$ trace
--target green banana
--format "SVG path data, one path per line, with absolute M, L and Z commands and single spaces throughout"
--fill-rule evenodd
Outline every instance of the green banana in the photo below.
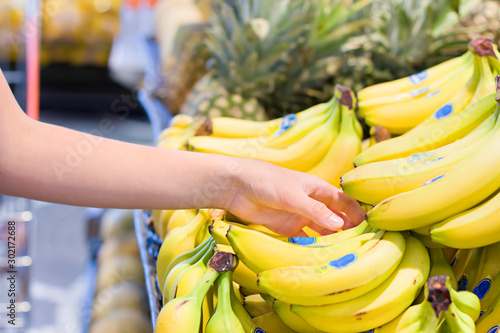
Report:
M 232 271 L 228 271 L 223 273 L 222 273 L 218 280 L 217 302 L 217 306 L 214 313 L 208 322 L 205 332 L 208 333 L 246 333 L 238 318 L 233 311 L 231 301 L 232 277 Z
M 167 274 L 164 283 L 162 287 L 163 305 L 170 300 L 170 293 L 178 276 L 186 269 L 197 262 L 199 260 L 207 253 L 211 252 L 214 242 L 209 240 L 201 244 L 196 248 L 191 251 L 186 252 L 191 254 L 191 256 L 185 256 L 185 254 L 179 256 L 173 261 L 169 267 L 166 272 Z M 179 259 L 186 257 L 183 261 L 177 262 Z

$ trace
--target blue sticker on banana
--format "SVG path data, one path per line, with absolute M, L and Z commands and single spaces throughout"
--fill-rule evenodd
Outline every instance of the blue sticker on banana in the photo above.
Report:
M 316 238 L 314 237 L 290 237 L 289 239 L 288 237 L 288 242 L 294 244 L 298 245 L 303 246 L 311 245 L 316 243 Z
M 253 333 L 267 333 L 261 328 L 258 327 L 254 329 Z
M 280 127 L 273 135 L 275 137 L 279 136 L 284 133 L 298 123 L 298 118 L 296 114 L 290 114 L 283 117 Z
M 477 297 L 478 295 L 479 300 L 482 300 L 486 294 L 487 294 L 490 289 L 492 281 L 491 278 L 487 277 L 487 278 L 482 279 L 476 286 L 473 290 L 473 292 Z
M 335 269 L 342 269 L 352 264 L 357 261 L 358 257 L 357 253 L 350 253 L 339 258 L 331 261 L 327 264 L 315 267 L 314 270 L 317 275 L 321 275 Z
M 428 181 L 422 184 L 421 186 L 424 186 L 432 183 L 444 177 L 444 173 L 443 175 L 439 176 Z
M 446 117 L 451 114 L 454 110 L 454 104 L 450 102 L 449 102 L 445 104 L 434 113 L 433 116 L 436 120 L 440 120 Z
M 424 70 L 424 71 L 414 74 L 408 77 L 410 83 L 416 85 L 421 83 L 427 79 L 428 78 L 428 74 L 427 70 Z

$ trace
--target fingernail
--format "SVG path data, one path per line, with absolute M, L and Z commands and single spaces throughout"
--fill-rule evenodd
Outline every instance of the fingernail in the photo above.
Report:
M 343 219 L 339 217 L 336 215 L 331 215 L 329 218 L 328 223 L 331 229 L 334 230 L 339 230 L 343 227 L 344 223 Z

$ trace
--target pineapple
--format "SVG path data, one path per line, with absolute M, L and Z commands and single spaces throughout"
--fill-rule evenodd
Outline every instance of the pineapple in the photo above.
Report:
M 216 117 L 225 116 L 244 119 L 250 119 L 260 121 L 266 120 L 267 116 L 264 109 L 255 98 L 244 98 L 239 94 L 231 94 L 216 80 L 214 80 L 213 76 L 210 72 L 195 84 L 183 107 L 182 113 L 192 116 L 201 115 L 212 117 Z
M 478 34 L 496 41 L 500 41 L 500 21 L 497 19 L 500 15 L 500 1 L 486 1 L 473 10 L 461 20 L 458 26 L 460 30 L 468 29 L 471 33 Z M 470 40 L 470 36 L 468 36 Z
M 255 105 L 255 110 L 264 110 L 259 104 L 263 106 L 268 117 L 273 118 L 292 112 L 296 112 L 330 98 L 333 90 L 333 75 L 336 69 L 341 66 L 341 47 L 354 33 L 367 24 L 367 20 L 349 22 L 354 13 L 372 0 L 355 1 L 343 0 L 313 0 L 309 1 L 291 0 L 272 1 L 262 0 L 219 0 L 214 3 L 215 12 L 208 30 L 206 44 L 212 57 L 209 62 L 210 73 L 195 85 L 195 89 L 182 107 L 181 112 L 190 114 L 212 108 L 216 104 L 212 99 L 216 100 L 222 115 L 229 115 L 229 108 L 234 115 L 236 106 L 249 109 L 249 105 Z M 265 116 L 259 111 L 252 116 L 244 111 L 237 113 L 252 119 L 259 119 Z M 242 103 L 234 102 L 233 94 L 237 96 L 236 100 Z M 222 102 L 222 98 L 228 99 L 227 103 Z

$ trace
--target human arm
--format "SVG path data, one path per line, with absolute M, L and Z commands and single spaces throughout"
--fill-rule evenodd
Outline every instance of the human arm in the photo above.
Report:
M 364 212 L 356 201 L 316 177 L 281 168 L 264 162 L 223 156 L 170 150 L 131 144 L 87 134 L 29 119 L 20 108 L 11 93 L 6 82 L 0 72 L 0 193 L 63 204 L 109 208 L 175 209 L 207 207 L 225 209 L 245 220 L 263 224 L 280 233 L 292 235 L 296 234 L 307 224 L 322 232 L 340 228 L 344 220 L 347 227 L 360 223 L 364 216 Z M 343 221 L 326 206 L 338 211 L 344 211 Z M 312 225 L 313 220 L 318 226 Z

